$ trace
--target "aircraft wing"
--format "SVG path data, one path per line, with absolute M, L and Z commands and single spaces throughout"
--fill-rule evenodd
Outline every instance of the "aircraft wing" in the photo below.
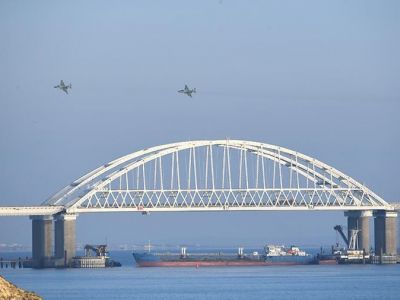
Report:
M 67 88 L 63 88 L 62 90 L 67 94 L 68 94 L 68 92 Z

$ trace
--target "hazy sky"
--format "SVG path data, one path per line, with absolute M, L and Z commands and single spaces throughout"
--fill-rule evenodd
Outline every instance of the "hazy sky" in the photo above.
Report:
M 320 159 L 364 183 L 387 201 L 399 201 L 398 177 L 400 134 L 400 1 L 392 1 L 82 1 L 2 1 L 0 9 L 0 205 L 36 205 L 78 177 L 115 158 L 143 148 L 170 142 L 199 139 L 237 138 L 280 145 Z M 142 216 L 138 214 L 104 214 L 82 215 L 77 220 L 78 242 L 102 242 L 106 239 L 111 244 L 155 242 L 218 244 L 231 245 L 245 244 L 262 245 L 265 241 L 306 244 L 328 244 L 335 241 L 334 225 L 346 223 L 342 213 L 254 213 L 171 213 Z M 30 244 L 31 234 L 30 220 L 26 217 L 16 218 L 0 218 L 0 242 Z M 175 92 L 187 83 L 199 91 L 192 99 Z M 53 88 L 62 79 L 73 84 L 69 96 Z

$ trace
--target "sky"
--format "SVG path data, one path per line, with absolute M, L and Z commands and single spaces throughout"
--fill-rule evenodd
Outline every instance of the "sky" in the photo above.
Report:
M 118 157 L 148 147 L 171 142 L 202 139 L 241 139 L 278 145 L 304 153 L 331 165 L 363 183 L 389 202 L 400 201 L 397 185 L 400 141 L 400 58 L 400 1 L 388 1 L 112 1 L 2 1 L 0 5 L 0 200 L 0 205 L 37 205 L 78 177 Z M 217 245 L 262 245 L 267 242 L 294 243 L 302 245 L 329 245 L 337 240 L 332 226 L 346 223 L 343 213 L 256 212 L 230 213 L 156 213 L 147 216 L 125 213 L 80 215 L 77 220 L 77 243 L 141 244 L 150 240 L 155 243 Z M 0 243 L 31 244 L 31 221 L 26 217 L 1 217 L 0 222 Z M 192 98 L 176 93 L 186 84 L 197 88 L 198 93 Z M 73 85 L 69 95 L 53 88 L 61 79 Z

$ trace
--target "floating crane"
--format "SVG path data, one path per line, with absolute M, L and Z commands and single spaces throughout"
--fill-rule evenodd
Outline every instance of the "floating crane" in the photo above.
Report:
M 337 224 L 334 228 L 340 235 L 344 241 L 348 249 L 339 252 L 337 257 L 338 263 L 342 263 L 346 264 L 353 263 L 365 263 L 370 260 L 370 255 L 365 253 L 365 250 L 358 250 L 358 233 L 361 231 L 357 229 L 352 229 L 349 233 L 349 237 L 346 237 L 343 231 L 343 226 Z
M 84 248 L 85 252 L 85 256 L 79 256 L 73 257 L 72 262 L 72 267 L 79 268 L 95 268 L 116 267 L 120 267 L 121 265 L 120 263 L 113 260 L 108 256 L 107 245 L 101 244 L 103 245 L 93 245 L 87 244 Z
M 339 225 L 336 225 L 334 228 L 341 236 L 344 241 L 346 245 L 349 250 L 357 250 L 358 246 L 358 239 L 357 239 L 359 231 L 361 230 L 356 229 L 352 229 L 349 233 L 351 235 L 348 237 L 347 238 L 343 231 L 343 226 Z

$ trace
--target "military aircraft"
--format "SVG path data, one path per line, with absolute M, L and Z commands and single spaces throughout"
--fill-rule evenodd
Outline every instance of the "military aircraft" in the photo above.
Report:
M 68 94 L 68 89 L 71 89 L 72 87 L 72 85 L 71 84 L 67 85 L 64 84 L 63 80 L 61 80 L 59 85 L 55 86 L 54 87 L 54 88 L 58 88 Z
M 189 88 L 185 83 L 185 88 L 181 90 L 178 90 L 179 93 L 183 93 L 191 97 L 192 97 L 192 93 L 196 93 L 196 88 L 190 89 Z

